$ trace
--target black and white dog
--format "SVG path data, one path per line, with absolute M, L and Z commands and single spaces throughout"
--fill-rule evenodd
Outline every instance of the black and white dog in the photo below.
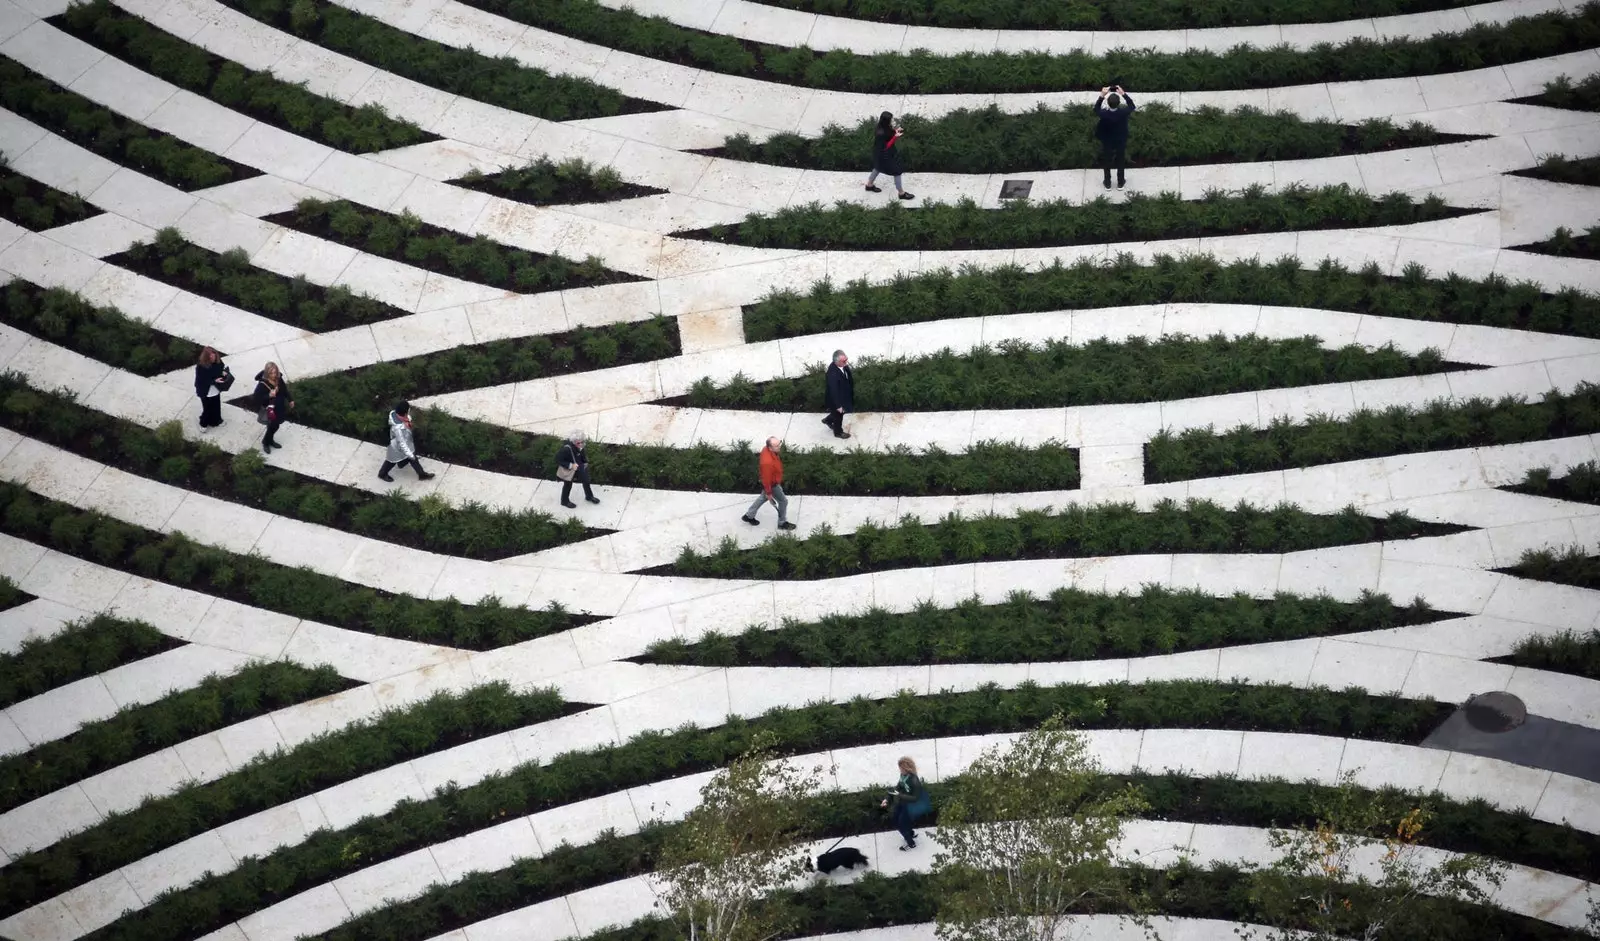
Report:
M 841 867 L 852 870 L 858 865 L 868 866 L 868 858 L 858 849 L 851 847 L 840 847 L 824 852 L 815 860 L 815 864 L 808 858 L 806 864 L 806 871 L 828 874 Z

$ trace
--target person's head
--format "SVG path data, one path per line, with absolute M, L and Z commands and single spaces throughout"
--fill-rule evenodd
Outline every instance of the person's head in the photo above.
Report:
M 780 452 L 782 443 L 781 439 L 775 436 L 771 436 L 766 441 L 766 447 L 773 452 Z
M 888 130 L 893 127 L 893 117 L 892 113 L 886 110 L 881 113 L 878 122 L 879 129 Z
M 220 354 L 215 348 L 208 346 L 204 346 L 200 352 L 198 361 L 200 365 L 210 365 L 220 361 Z
M 262 371 L 263 378 L 269 382 L 275 384 L 281 381 L 281 373 L 277 364 L 271 361 L 267 362 Z
M 848 357 L 844 350 L 835 350 L 833 354 L 833 364 L 840 366 L 844 366 L 848 364 Z
M 917 774 L 917 767 L 913 759 L 908 756 L 902 756 L 898 762 L 898 768 L 902 774 Z
M 586 443 L 586 435 L 581 429 L 570 432 L 569 439 L 577 448 L 583 448 Z
M 394 405 L 393 410 L 396 415 L 403 418 L 409 418 L 409 401 L 401 400 Z
M 1107 96 L 1106 103 L 1107 107 L 1113 110 L 1119 110 L 1122 102 L 1121 98 L 1117 93 L 1112 93 Z

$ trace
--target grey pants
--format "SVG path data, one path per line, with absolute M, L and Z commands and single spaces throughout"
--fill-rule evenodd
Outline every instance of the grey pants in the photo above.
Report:
M 786 523 L 787 498 L 780 484 L 772 487 L 772 497 L 776 504 L 778 515 L 779 524 Z M 757 497 L 755 501 L 744 515 L 755 519 L 757 513 L 768 500 L 764 493 Z

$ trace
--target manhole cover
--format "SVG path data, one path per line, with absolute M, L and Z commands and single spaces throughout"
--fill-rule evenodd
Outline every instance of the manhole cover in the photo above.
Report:
M 1028 198 L 1031 191 L 1032 180 L 1004 180 L 1000 190 L 1000 199 L 1021 199 Z
M 1523 724 L 1528 716 L 1525 705 L 1519 697 L 1504 691 L 1495 691 L 1474 696 L 1465 705 L 1466 719 L 1472 727 L 1482 732 L 1495 733 L 1506 732 Z

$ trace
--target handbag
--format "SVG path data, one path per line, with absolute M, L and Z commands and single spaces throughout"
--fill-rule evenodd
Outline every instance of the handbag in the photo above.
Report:
M 570 482 L 574 479 L 577 466 L 578 465 L 574 464 L 568 467 L 562 467 L 558 466 L 556 470 L 556 475 L 558 479 L 564 482 Z
M 268 405 L 259 410 L 257 418 L 259 424 L 266 425 L 273 423 L 276 419 L 276 412 L 274 406 Z
M 220 382 L 217 386 L 222 391 L 228 391 L 234 385 L 234 377 L 230 370 L 225 367 L 220 377 Z

